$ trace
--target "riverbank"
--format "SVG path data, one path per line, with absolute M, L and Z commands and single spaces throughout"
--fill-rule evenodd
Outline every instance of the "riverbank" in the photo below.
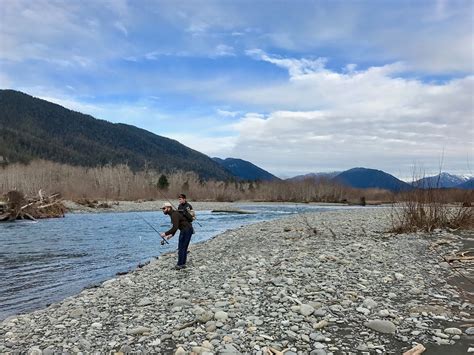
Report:
M 133 212 L 156 211 L 160 211 L 163 203 L 169 201 L 163 200 L 139 201 L 98 201 L 98 205 L 103 204 L 109 206 L 106 208 L 100 207 L 96 208 L 92 208 L 69 200 L 65 200 L 64 203 L 70 212 L 74 213 L 78 213 L 90 212 L 94 213 L 101 212 Z M 229 208 L 234 204 L 230 202 L 191 202 L 194 210 L 210 210 L 216 208 Z M 177 206 L 178 202 L 172 202 Z
M 0 324 L 0 353 L 34 350 L 41 350 L 44 355 L 59 352 L 134 352 L 143 351 L 157 353 L 263 353 L 270 348 L 290 354 L 295 353 L 329 354 L 368 353 L 399 354 L 419 342 L 429 348 L 427 354 L 466 353 L 473 342 L 473 307 L 459 290 L 447 282 L 454 272 L 431 248 L 433 242 L 443 239 L 457 239 L 456 235 L 444 232 L 427 237 L 420 234 L 392 235 L 385 233 L 389 225 L 389 214 L 383 209 L 359 209 L 293 216 L 276 221 L 259 223 L 223 233 L 210 241 L 191 246 L 189 268 L 175 271 L 176 254 L 168 254 L 133 272 L 105 282 L 99 288 L 86 290 L 46 309 L 7 319 Z
M 74 213 L 93 212 L 91 213 L 104 212 L 133 212 L 156 211 L 160 211 L 163 203 L 169 201 L 165 200 L 137 201 L 98 201 L 98 205 L 103 203 L 108 205 L 108 208 L 91 208 L 66 199 L 64 203 L 70 212 Z M 273 202 L 258 202 L 248 201 L 228 202 L 206 201 L 189 201 L 195 211 L 212 210 L 226 210 L 239 209 L 235 206 L 244 205 L 253 205 L 257 206 L 264 205 L 288 205 L 293 206 L 298 204 L 295 203 Z M 345 206 L 345 204 L 323 203 L 310 203 L 303 205 L 324 206 Z M 178 202 L 171 201 L 177 206 Z

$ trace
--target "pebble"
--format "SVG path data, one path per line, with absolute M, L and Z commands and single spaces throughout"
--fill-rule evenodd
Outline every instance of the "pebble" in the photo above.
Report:
M 314 309 L 311 305 L 307 304 L 301 304 L 300 307 L 300 312 L 303 316 L 307 316 L 311 315 L 314 311 Z
M 462 334 L 462 330 L 461 330 L 457 328 L 446 328 L 444 331 L 444 333 L 452 335 L 460 335 Z
M 25 350 L 42 350 L 43 354 L 62 353 L 121 353 L 230 354 L 265 354 L 269 347 L 290 354 L 330 355 L 358 353 L 365 354 L 403 353 L 402 348 L 417 342 L 444 344 L 466 341 L 466 337 L 474 334 L 474 328 L 445 328 L 446 321 L 458 327 L 458 320 L 469 325 L 473 307 L 445 281 L 452 271 L 441 267 L 429 247 L 430 237 L 422 233 L 389 236 L 385 233 L 390 223 L 385 210 L 365 208 L 303 215 L 247 226 L 227 232 L 207 242 L 189 246 L 193 263 L 184 273 L 168 272 L 176 264 L 176 254 L 166 254 L 135 272 L 105 282 L 98 288 L 86 290 L 46 309 L 4 320 L 0 326 L 0 334 L 4 334 L 4 342 L 0 343 L 0 353 L 18 353 Z M 318 231 L 317 236 L 302 223 L 303 218 Z M 367 328 L 359 329 L 363 323 Z
M 321 320 L 321 321 L 314 324 L 312 328 L 319 329 L 323 328 L 329 324 L 327 320 Z
M 356 311 L 365 315 L 368 315 L 372 312 L 368 309 L 363 307 L 360 307 L 356 308 Z
M 224 321 L 228 319 L 228 314 L 226 312 L 222 311 L 219 311 L 214 314 L 214 318 L 219 321 Z
M 143 298 L 138 302 L 138 306 L 142 306 L 140 307 L 151 305 L 153 304 L 152 300 L 146 297 L 144 298 Z
M 151 329 L 143 326 L 140 326 L 133 328 L 128 331 L 127 333 L 133 335 L 138 335 L 146 333 L 150 333 Z
M 370 298 L 366 298 L 363 302 L 363 304 L 366 308 L 371 309 L 375 308 L 377 306 L 377 302 Z

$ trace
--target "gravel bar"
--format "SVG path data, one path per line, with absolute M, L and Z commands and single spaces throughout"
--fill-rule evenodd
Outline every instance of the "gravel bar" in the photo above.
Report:
M 274 221 L 255 224 L 226 232 L 204 243 L 191 245 L 188 269 L 174 270 L 176 253 L 167 254 L 132 272 L 107 281 L 95 288 L 85 289 L 79 294 L 39 311 L 6 319 L 0 324 L 0 353 L 19 353 L 40 354 L 77 353 L 240 354 L 399 354 L 420 343 L 438 353 L 462 354 L 474 350 L 473 306 L 461 290 L 446 281 L 455 273 L 432 248 L 433 243 L 442 239 L 456 240 L 456 235 L 443 230 L 430 235 L 416 234 L 393 235 L 385 232 L 391 224 L 387 209 L 368 208 L 363 209 L 302 214 Z

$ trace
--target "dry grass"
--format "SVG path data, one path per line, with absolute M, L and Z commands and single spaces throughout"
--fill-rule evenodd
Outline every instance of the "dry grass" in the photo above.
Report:
M 472 205 L 474 197 L 474 191 L 450 190 L 445 190 L 430 188 L 425 190 L 418 189 L 400 195 L 401 205 L 392 209 L 392 231 L 398 233 L 422 231 L 431 232 L 435 229 L 442 229 L 446 228 L 457 229 L 470 229 L 474 227 L 474 209 Z
M 288 202 L 344 202 L 358 204 L 363 196 L 369 205 L 371 201 L 381 201 L 388 202 L 393 201 L 393 195 L 387 191 L 374 189 L 366 190 L 351 189 L 324 179 L 316 181 L 312 179 L 296 182 L 283 181 L 265 182 L 242 182 L 202 181 L 196 174 L 180 172 L 165 173 L 170 186 L 165 190 L 158 190 L 157 185 L 161 172 L 151 171 L 132 172 L 126 165 L 110 166 L 92 168 L 76 167 L 45 161 L 35 161 L 27 165 L 17 164 L 11 164 L 0 169 L 0 194 L 12 190 L 18 190 L 30 195 L 36 195 L 41 188 L 46 193 L 60 193 L 64 198 L 73 200 L 84 199 L 95 200 L 145 200 L 169 198 L 173 199 L 180 193 L 187 193 L 192 200 L 207 201 L 237 201 L 242 200 Z

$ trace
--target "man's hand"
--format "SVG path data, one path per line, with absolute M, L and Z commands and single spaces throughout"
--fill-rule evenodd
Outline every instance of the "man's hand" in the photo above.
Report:
M 160 232 L 160 236 L 164 239 L 160 241 L 161 245 L 164 245 L 165 244 L 165 240 L 169 240 L 172 236 L 173 235 L 166 235 L 166 234 L 162 232 L 161 234 Z

